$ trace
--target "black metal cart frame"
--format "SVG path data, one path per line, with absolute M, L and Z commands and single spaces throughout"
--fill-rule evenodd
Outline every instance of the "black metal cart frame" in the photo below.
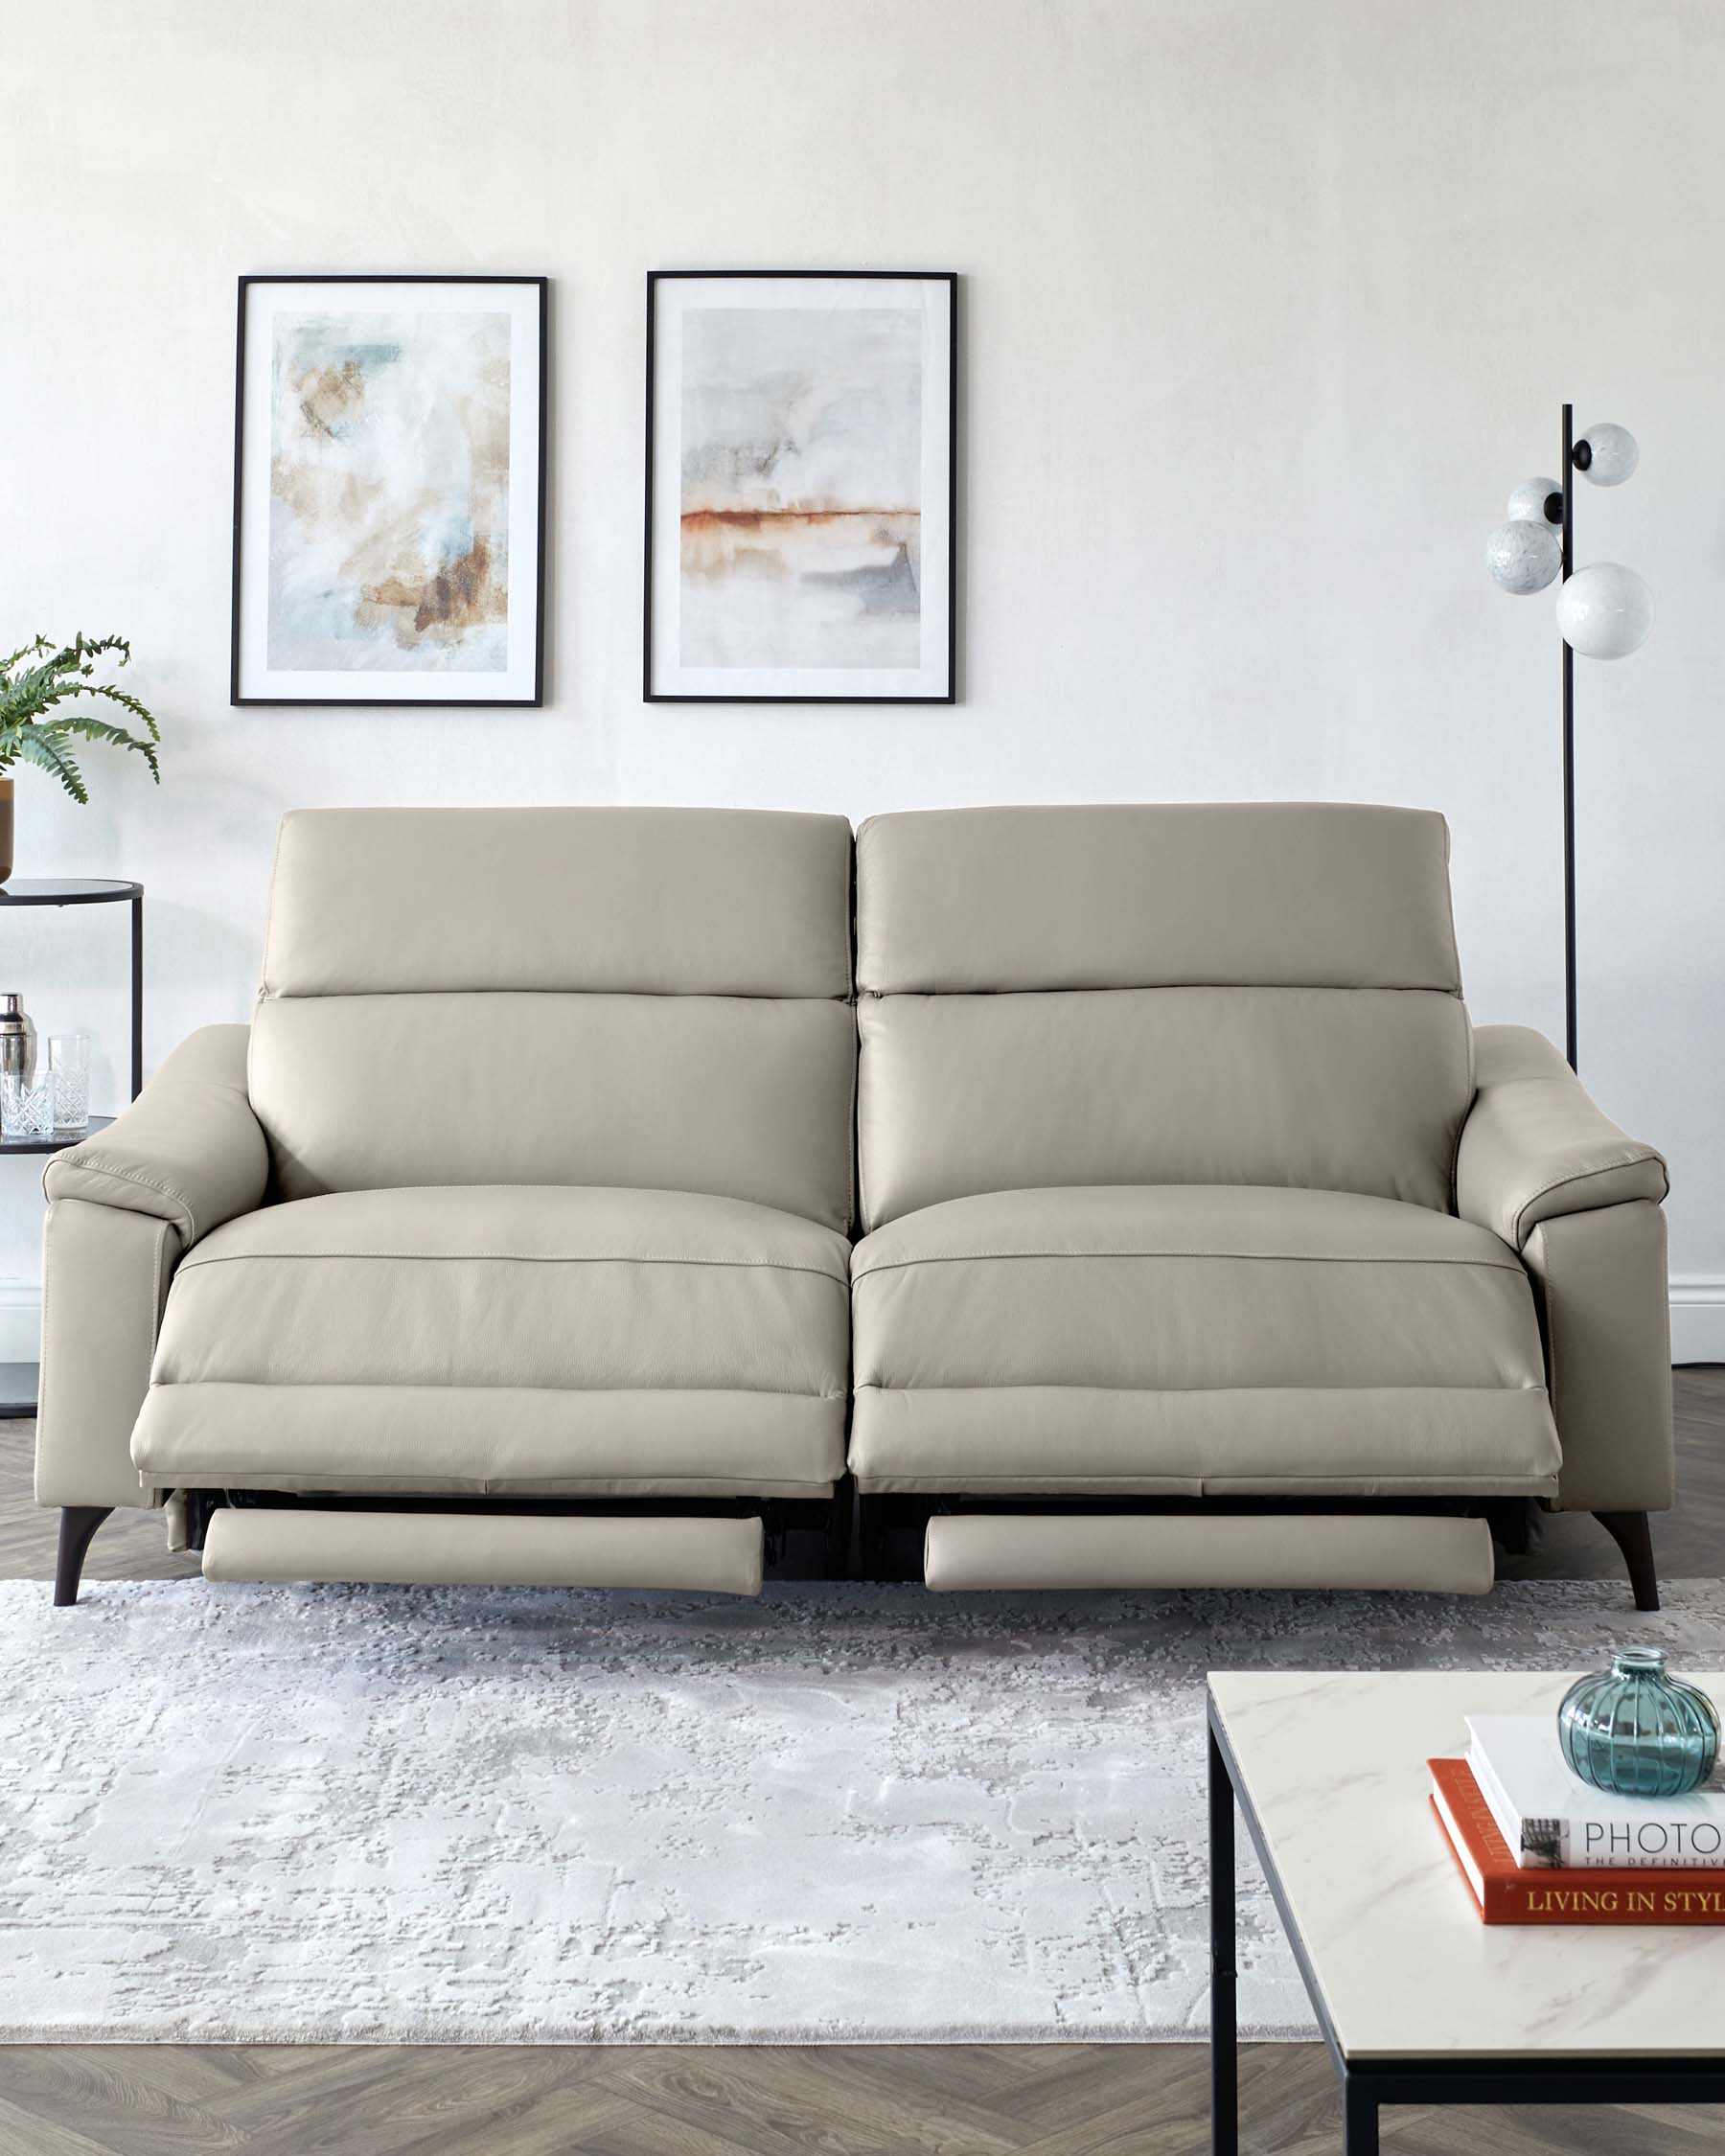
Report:
M 1447 2105 L 1725 2102 L 1725 2055 L 1624 2058 L 1552 2055 L 1421 2058 L 1378 2057 L 1349 2059 L 1345 2053 L 1213 1697 L 1208 1702 L 1211 1984 L 1211 2145 L 1213 2156 L 1238 2156 L 1238 2049 L 1236 2005 L 1235 1806 L 1245 1822 L 1341 2084 L 1346 2156 L 1378 2156 L 1380 2109 L 1387 2104 Z

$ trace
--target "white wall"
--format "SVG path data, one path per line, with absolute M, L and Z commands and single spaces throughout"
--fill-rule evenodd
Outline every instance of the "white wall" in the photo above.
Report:
M 165 786 L 92 758 L 97 804 L 81 813 L 20 779 L 20 871 L 135 874 L 150 885 L 149 1062 L 196 1023 L 247 1012 L 276 814 L 293 803 L 543 800 L 748 803 L 850 812 L 982 800 L 1339 796 L 1438 805 L 1452 817 L 1461 942 L 1475 1014 L 1561 1027 L 1557 647 L 1549 598 L 1503 598 L 1483 572 L 1482 543 L 1514 480 L 1553 470 L 1559 398 L 1638 433 L 1644 467 L 1626 490 L 1580 493 L 1580 555 L 1637 564 L 1661 608 L 1652 643 L 1622 666 L 1578 665 L 1583 1067 L 1608 1110 L 1671 1153 L 1673 1264 L 1725 1354 L 1720 795 L 1725 11 L 1703 0 L 41 0 L 9 13 L 0 177 L 5 631 L 124 629 L 168 733 Z M 551 702 L 540 714 L 230 710 L 226 692 L 234 279 L 242 270 L 542 270 L 554 279 Z M 639 687 L 644 271 L 686 265 L 948 266 L 963 272 L 962 703 L 944 709 L 645 707 Z M 0 968 L 49 1022 L 95 1021 L 122 1071 L 121 916 L 0 923 Z M 0 1274 L 32 1275 L 37 1208 L 28 1169 L 9 1162 L 0 1190 Z

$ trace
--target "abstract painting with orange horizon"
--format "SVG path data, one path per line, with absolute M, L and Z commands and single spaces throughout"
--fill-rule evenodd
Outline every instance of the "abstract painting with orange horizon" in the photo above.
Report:
M 487 700 L 511 678 L 513 648 L 535 638 L 537 543 L 523 565 L 516 557 L 518 493 L 537 494 L 534 456 L 518 457 L 517 395 L 538 396 L 536 380 L 517 381 L 518 322 L 508 307 L 447 283 L 428 300 L 405 286 L 395 305 L 277 303 L 255 353 L 266 432 L 256 447 L 261 476 L 266 447 L 267 508 L 251 562 L 255 654 L 272 683 L 334 681 L 356 700 L 423 700 L 427 678 L 443 685 L 437 700 Z
M 950 678 L 950 306 L 932 322 L 927 285 L 949 299 L 947 280 L 834 278 L 694 276 L 656 325 L 655 416 L 662 434 L 654 474 L 656 527 L 649 694 L 865 700 L 898 695 L 921 700 Z

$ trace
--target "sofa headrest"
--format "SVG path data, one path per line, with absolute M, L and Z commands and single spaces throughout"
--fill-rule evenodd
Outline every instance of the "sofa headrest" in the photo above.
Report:
M 909 994 L 1235 985 L 1460 990 L 1450 901 L 1447 824 L 1433 811 L 1320 803 L 991 808 L 886 814 L 866 820 L 858 834 L 858 987 L 866 994 Z
M 850 828 L 843 817 L 736 810 L 498 807 L 333 809 L 290 812 L 282 821 L 273 879 L 262 989 L 266 998 L 486 990 L 840 998 L 850 994 Z

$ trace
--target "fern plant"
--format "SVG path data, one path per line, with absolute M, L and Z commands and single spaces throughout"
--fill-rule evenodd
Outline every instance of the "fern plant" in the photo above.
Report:
M 130 662 L 130 643 L 117 635 L 87 639 L 80 632 L 70 646 L 59 646 L 40 635 L 0 663 L 0 775 L 21 762 L 33 763 L 52 774 L 74 800 L 87 806 L 88 792 L 72 746 L 75 741 L 107 744 L 133 751 L 143 756 L 157 785 L 160 781 L 157 748 L 161 734 L 155 718 L 137 698 L 110 682 L 96 680 L 97 662 L 115 654 L 119 667 Z M 142 723 L 142 734 L 85 710 L 61 708 L 82 699 L 100 699 L 123 708 Z

